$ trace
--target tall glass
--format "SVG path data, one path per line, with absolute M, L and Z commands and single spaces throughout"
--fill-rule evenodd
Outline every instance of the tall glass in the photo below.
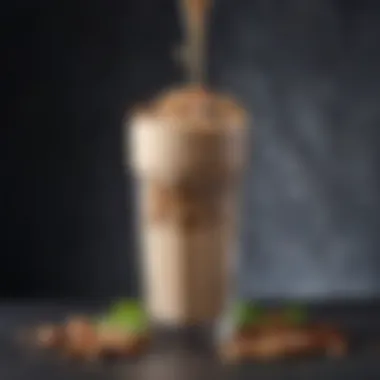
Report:
M 202 89 L 189 89 L 185 88 L 171 92 L 159 99 L 151 109 L 136 113 L 128 127 L 129 141 L 129 163 L 137 180 L 139 200 L 139 227 L 141 247 L 141 277 L 146 308 L 153 323 L 171 327 L 201 326 L 215 323 L 225 310 L 229 295 L 234 288 L 233 274 L 235 265 L 239 190 L 246 153 L 246 118 L 241 109 L 231 100 Z

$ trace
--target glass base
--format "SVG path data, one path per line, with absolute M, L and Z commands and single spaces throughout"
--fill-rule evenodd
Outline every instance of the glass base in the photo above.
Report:
M 165 351 L 170 350 L 190 352 L 193 352 L 212 355 L 215 351 L 217 343 L 216 335 L 217 333 L 217 329 L 215 324 L 206 324 L 191 326 L 165 326 L 155 324 L 152 331 L 153 335 L 153 350 Z

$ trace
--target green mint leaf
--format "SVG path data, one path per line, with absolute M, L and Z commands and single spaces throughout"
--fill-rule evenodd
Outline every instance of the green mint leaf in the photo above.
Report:
M 235 306 L 234 313 L 234 317 L 236 322 L 238 326 L 242 327 L 244 326 L 253 325 L 261 323 L 263 314 L 262 309 L 258 305 L 240 302 Z
M 308 314 L 306 308 L 299 305 L 292 305 L 285 309 L 284 311 L 284 315 L 287 321 L 292 324 L 296 325 L 300 325 L 306 323 L 308 319 Z
M 98 323 L 105 324 L 112 326 L 119 329 L 124 329 L 130 331 L 139 332 L 145 330 L 148 326 L 148 320 L 146 315 L 143 309 L 138 301 L 134 300 L 122 300 L 115 303 L 105 315 L 98 319 Z

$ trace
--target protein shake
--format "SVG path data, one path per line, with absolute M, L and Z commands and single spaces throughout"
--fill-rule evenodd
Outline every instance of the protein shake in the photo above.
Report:
M 193 52 L 189 70 L 190 84 L 164 93 L 145 109 L 134 114 L 128 127 L 129 141 L 129 162 L 139 185 L 139 221 L 140 225 L 142 278 L 147 310 L 153 322 L 170 326 L 189 326 L 213 323 L 220 317 L 226 306 L 227 297 L 230 292 L 235 253 L 237 210 L 240 179 L 245 162 L 247 121 L 245 112 L 234 100 L 224 95 L 210 91 L 201 84 L 202 71 L 200 47 L 205 45 L 194 40 L 205 35 L 198 30 L 189 44 Z M 194 20 L 201 25 L 193 11 L 189 18 L 190 30 L 195 31 Z M 201 2 L 185 0 L 188 6 L 195 4 L 202 11 Z
M 140 224 L 145 291 L 148 311 L 153 319 L 159 322 L 171 324 L 194 324 L 213 321 L 219 315 L 224 305 L 229 284 L 230 257 L 236 234 L 236 210 L 239 181 L 244 161 L 245 121 L 243 112 L 230 100 L 198 88 L 184 88 L 168 93 L 158 100 L 153 108 L 134 116 L 131 128 L 130 141 L 131 163 L 139 182 L 140 206 Z

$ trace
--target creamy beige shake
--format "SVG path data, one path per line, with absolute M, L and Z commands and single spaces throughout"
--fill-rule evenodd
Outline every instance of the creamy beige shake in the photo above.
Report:
M 228 295 L 231 291 L 236 239 L 237 199 L 241 174 L 244 164 L 247 120 L 245 113 L 231 98 L 209 90 L 202 84 L 206 73 L 206 17 L 211 5 L 210 0 L 180 0 L 185 30 L 185 63 L 189 84 L 162 94 L 146 109 L 133 115 L 128 131 L 129 137 L 129 160 L 139 185 L 139 201 L 142 279 L 147 309 L 153 321 L 163 325 L 176 326 L 202 325 L 215 322 L 225 309 Z
M 227 294 L 231 287 L 231 272 L 234 264 L 238 189 L 245 156 L 246 126 L 245 114 L 235 102 L 227 97 L 206 90 L 199 86 L 189 86 L 162 94 L 149 109 L 135 114 L 130 125 L 130 162 L 139 184 L 139 189 L 142 277 L 147 309 L 153 321 L 163 324 L 183 326 L 213 322 L 222 314 L 227 298 Z

